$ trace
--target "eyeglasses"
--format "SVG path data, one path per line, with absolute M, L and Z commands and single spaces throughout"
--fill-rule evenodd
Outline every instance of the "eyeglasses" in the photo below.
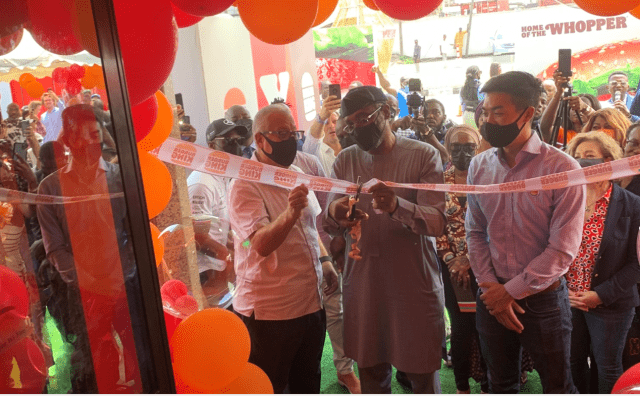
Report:
M 351 134 L 357 127 L 361 127 L 369 124 L 372 120 L 374 116 L 382 107 L 378 107 L 376 110 L 367 116 L 357 116 L 355 122 L 351 122 L 347 121 L 346 125 L 343 129 L 344 132 Z
M 239 145 L 242 145 L 246 139 L 247 138 L 239 137 L 218 137 L 214 138 L 214 142 L 215 141 L 222 144 L 228 144 L 235 143 Z
M 636 139 L 628 139 L 625 141 L 626 145 L 630 146 L 631 148 L 638 147 L 640 146 L 640 141 Z
M 619 85 L 625 87 L 623 86 L 628 86 L 628 82 L 620 81 L 613 81 L 609 82 L 609 85 L 614 86 L 615 86 Z
M 298 139 L 298 135 L 302 136 L 305 132 L 300 130 L 298 131 L 270 131 L 260 132 L 264 135 L 265 134 L 269 134 L 278 136 L 279 139 L 283 141 L 292 138 Z

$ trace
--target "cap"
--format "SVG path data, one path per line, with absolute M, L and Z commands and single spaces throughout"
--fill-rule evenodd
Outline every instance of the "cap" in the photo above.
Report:
M 386 102 L 387 98 L 381 89 L 373 86 L 364 86 L 356 88 L 349 91 L 342 100 L 341 107 L 341 116 L 346 117 L 373 103 Z
M 101 96 L 98 94 L 92 94 L 90 98 L 92 99 L 97 98 L 97 99 L 101 99 Z
M 210 126 L 207 132 L 207 141 L 211 141 L 215 138 L 226 134 L 236 129 L 239 135 L 245 137 L 249 137 L 250 133 L 249 129 L 244 125 L 240 125 L 226 119 L 222 118 L 214 121 Z

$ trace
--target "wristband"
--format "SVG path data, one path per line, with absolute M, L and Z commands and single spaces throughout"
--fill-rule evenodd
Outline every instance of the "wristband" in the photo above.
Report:
M 320 263 L 322 263 L 326 261 L 333 262 L 333 260 L 331 256 L 323 256 L 319 258 Z
M 320 124 L 326 125 L 328 123 L 328 119 L 324 120 L 321 118 L 319 114 L 318 114 L 316 118 L 316 122 L 318 122 Z

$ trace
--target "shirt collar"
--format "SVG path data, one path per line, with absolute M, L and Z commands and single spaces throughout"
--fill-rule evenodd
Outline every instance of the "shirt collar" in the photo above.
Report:
M 62 170 L 63 173 L 68 173 L 72 171 L 73 167 L 73 159 L 72 156 L 69 162 Z M 101 170 L 106 171 L 106 163 L 103 158 L 100 158 L 99 163 L 97 169 Z
M 533 154 L 540 154 L 541 152 L 542 142 L 536 132 L 532 129 L 531 137 L 529 138 L 516 157 L 516 163 L 521 162 L 519 161 L 522 152 Z M 502 148 L 495 149 L 495 155 L 502 160 L 504 160 L 504 152 Z

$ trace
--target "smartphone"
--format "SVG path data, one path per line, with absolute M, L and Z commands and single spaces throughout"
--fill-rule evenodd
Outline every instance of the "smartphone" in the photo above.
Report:
M 420 79 L 415 79 L 415 78 L 409 80 L 409 91 L 412 92 L 420 92 L 421 90 L 421 83 Z
M 184 111 L 184 107 L 182 95 L 181 93 L 177 93 L 176 95 L 175 93 L 175 101 L 178 106 L 179 104 Z
M 187 115 L 183 116 L 179 122 L 180 131 L 188 131 L 191 129 L 190 122 L 190 116 L 185 116 Z
M 30 132 L 28 132 L 29 127 L 31 123 L 31 120 L 21 120 L 20 123 L 23 135 L 27 137 L 30 137 Z
M 14 143 L 13 152 L 13 159 L 15 160 L 17 156 L 19 156 L 24 160 L 26 160 L 27 155 L 28 143 L 24 142 L 25 143 Z
M 338 99 L 341 99 L 341 91 L 340 84 L 330 84 L 329 87 L 329 94 L 330 96 L 334 96 Z
M 572 53 L 571 49 L 559 49 L 558 64 L 558 69 L 564 77 L 568 77 L 572 75 L 572 70 L 571 57 Z

